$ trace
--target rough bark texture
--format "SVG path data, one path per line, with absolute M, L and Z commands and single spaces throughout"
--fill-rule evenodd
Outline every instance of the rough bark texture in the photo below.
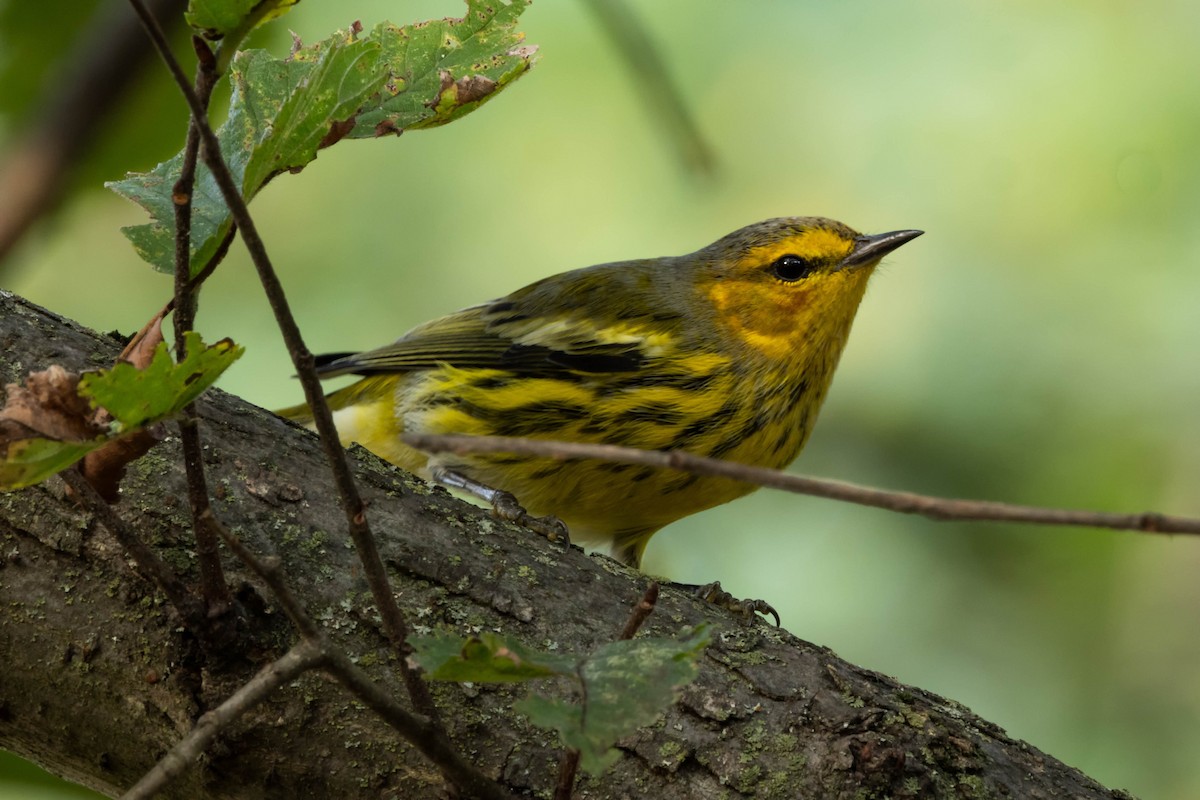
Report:
M 716 631 L 699 676 L 660 723 L 620 743 L 625 757 L 609 773 L 581 781 L 577 797 L 615 798 L 1124 797 L 1019 741 L 955 703 L 844 662 L 830 652 L 760 622 L 745 624 L 667 588 L 644 630 L 674 636 L 683 626 L 709 620 Z M 0 745 L 108 794 L 129 786 L 211 707 L 294 641 L 293 632 L 263 588 L 230 556 L 225 562 L 248 622 L 248 645 L 213 658 L 196 645 L 154 587 L 136 574 L 109 534 L 65 497 L 60 480 L 0 497 Z M 612 561 L 544 542 L 399 472 L 359 449 L 354 463 L 396 594 L 415 625 L 464 632 L 498 629 L 538 646 L 578 652 L 615 638 L 647 581 Z M 216 512 L 254 551 L 281 556 L 292 587 L 337 640 L 379 681 L 400 695 L 402 687 L 334 499 L 314 436 L 262 410 L 215 390 L 199 403 Z M 243 719 L 166 795 L 183 798 L 445 798 L 438 772 L 327 677 L 310 672 Z M 532 728 L 509 708 L 526 688 L 436 684 L 434 690 L 455 740 L 480 768 L 518 792 L 546 798 L 553 786 L 559 752 L 548 734 Z M 171 437 L 132 467 L 117 509 L 172 566 L 194 581 L 195 563 L 178 441 Z M 107 365 L 120 345 L 0 291 L 0 378 L 7 383 L 54 362 L 76 369 Z

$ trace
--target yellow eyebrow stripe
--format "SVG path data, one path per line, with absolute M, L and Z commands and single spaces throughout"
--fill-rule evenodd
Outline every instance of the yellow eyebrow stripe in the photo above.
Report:
M 781 241 L 750 248 L 738 259 L 737 266 L 741 269 L 753 269 L 768 264 L 785 255 L 794 255 L 804 258 L 818 258 L 824 261 L 830 259 L 831 254 L 838 260 L 849 254 L 853 248 L 853 241 L 836 232 L 823 229 L 811 229 L 800 235 L 789 237 Z

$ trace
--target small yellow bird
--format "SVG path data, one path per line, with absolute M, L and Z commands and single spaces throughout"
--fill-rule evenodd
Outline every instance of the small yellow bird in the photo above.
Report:
M 427 455 L 402 443 L 403 432 L 518 436 L 687 452 L 764 467 L 783 468 L 797 456 L 811 432 L 869 278 L 882 257 L 923 233 L 913 229 L 863 236 L 839 222 L 816 216 L 770 219 L 741 229 L 692 254 L 604 264 L 554 275 L 500 298 L 420 325 L 389 346 L 361 353 L 324 356 L 317 360 L 322 377 L 353 373 L 365 378 L 328 396 L 342 441 L 358 442 L 402 468 L 490 500 L 502 516 L 530 521 L 513 497 L 533 514 L 553 515 L 567 523 L 575 539 L 609 545 L 615 558 L 637 568 L 651 535 L 670 522 L 752 492 L 755 486 L 733 480 L 632 465 L 499 454 Z M 312 422 L 306 405 L 280 412 L 304 425 Z

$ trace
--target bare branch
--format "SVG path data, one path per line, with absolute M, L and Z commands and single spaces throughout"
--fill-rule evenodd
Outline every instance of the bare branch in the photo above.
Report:
M 1200 534 L 1200 519 L 1166 515 L 1155 512 L 1125 514 L 1016 505 L 1001 502 L 945 498 L 862 486 L 845 482 L 797 475 L 775 470 L 693 455 L 682 451 L 651 451 L 610 445 L 563 442 L 514 437 L 407 434 L 401 438 L 409 445 L 427 452 L 452 452 L 457 453 L 498 452 L 547 457 L 561 460 L 583 458 L 674 469 L 698 475 L 724 477 L 786 491 L 923 516 L 936 520 L 972 520 L 1102 528 L 1164 534 Z
M 267 665 L 219 706 L 203 714 L 190 732 L 173 747 L 132 787 L 122 796 L 121 800 L 146 800 L 154 795 L 193 764 L 221 731 L 264 700 L 272 693 L 304 672 L 317 666 L 326 658 L 318 643 L 310 640 L 302 640 L 283 656 Z
M 650 583 L 643 596 L 635 606 L 619 637 L 622 641 L 632 639 L 645 621 L 653 611 L 657 603 L 660 590 L 659 582 L 655 581 Z
M 178 421 L 199 567 L 201 592 L 210 619 L 220 618 L 232 610 L 233 600 L 223 573 L 218 546 L 219 535 L 210 506 L 210 497 L 204 470 L 202 445 L 194 404 L 189 404 Z M 175 230 L 173 319 L 177 360 L 183 361 L 187 354 L 185 333 L 194 329 L 198 288 L 192 287 L 190 266 L 192 201 L 199 142 L 196 119 L 193 115 L 189 123 L 180 174 L 173 188 Z M 207 110 L 217 78 L 212 53 L 206 43 L 194 37 L 193 41 L 198 57 L 195 91 L 201 105 Z M 218 252 L 222 257 L 227 250 L 223 249 Z

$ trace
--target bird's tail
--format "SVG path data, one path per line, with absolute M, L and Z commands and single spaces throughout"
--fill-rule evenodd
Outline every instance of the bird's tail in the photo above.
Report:
M 307 403 L 301 403 L 301 404 L 286 408 L 276 410 L 274 413 L 303 426 L 311 427 L 313 423 L 313 415 L 311 410 Z
M 383 375 L 369 377 L 326 395 L 326 400 L 330 408 L 334 412 L 359 404 L 370 402 L 377 402 L 384 399 L 391 403 L 391 395 L 389 388 L 395 381 L 395 375 Z M 313 427 L 313 413 L 306 402 L 297 405 L 277 410 L 273 413 L 307 427 Z
M 412 472 L 418 472 L 426 466 L 427 455 L 407 446 L 402 440 L 403 422 L 396 408 L 396 393 L 399 376 L 390 373 L 370 376 L 326 396 L 343 446 L 355 441 L 382 458 Z M 306 403 L 276 411 L 280 415 L 310 429 L 315 429 L 313 415 Z

